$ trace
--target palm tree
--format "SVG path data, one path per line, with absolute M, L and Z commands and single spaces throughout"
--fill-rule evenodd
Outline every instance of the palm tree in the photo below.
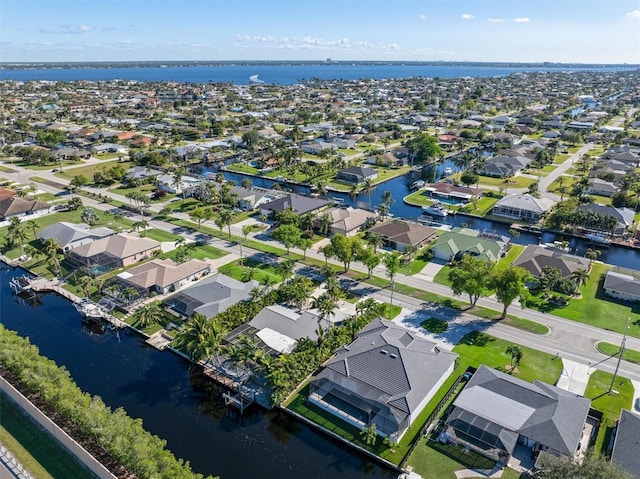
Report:
M 35 219 L 30 219 L 25 222 L 28 228 L 30 228 L 33 235 L 33 239 L 37 239 L 37 231 L 40 227 L 41 226 L 39 222 Z
M 327 293 L 321 295 L 313 301 L 312 307 L 320 312 L 319 318 L 328 320 L 331 325 L 331 316 L 335 315 L 335 311 L 336 304 L 334 299 Z
M 358 186 L 357 184 L 353 184 L 350 189 L 349 191 L 349 195 L 352 201 L 356 201 L 355 200 L 358 194 Z
M 290 277 L 293 272 L 294 265 L 294 261 L 290 260 L 286 260 L 279 263 L 276 267 L 276 271 L 283 279 L 284 282 Z
M 580 268 L 575 270 L 572 274 L 572 278 L 576 283 L 578 287 L 585 285 L 589 278 L 589 272 L 586 270 Z
M 93 208 L 87 208 L 89 207 L 83 209 L 81 213 L 81 218 L 83 222 L 91 226 L 92 226 L 97 223 L 99 219 L 98 216 Z
M 585 257 L 589 259 L 591 263 L 590 264 L 595 260 L 601 255 L 601 251 L 600 250 L 588 248 L 585 253 Z
M 231 226 L 234 216 L 232 210 L 228 208 L 224 208 L 219 211 L 218 216 L 216 223 L 220 228 L 220 225 L 228 227 L 228 233 L 230 239 L 231 237 Z
M 371 192 L 373 188 L 373 183 L 371 179 L 367 178 L 368 179 L 365 179 L 362 185 L 361 191 L 364 193 L 368 193 L 369 201 L 369 209 L 372 209 L 372 205 Z
M 383 262 L 385 266 L 387 274 L 390 280 L 391 293 L 390 297 L 389 310 L 389 314 L 391 314 L 393 303 L 393 296 L 395 288 L 395 277 L 400 268 L 400 259 L 398 251 L 394 251 L 385 255 L 384 254 Z
M 48 238 L 43 244 L 43 248 L 42 250 L 46 256 L 49 262 L 53 264 L 56 276 L 60 276 L 60 266 L 58 254 L 59 245 L 57 243 L 53 238 Z
M 513 372 L 520 363 L 523 353 L 521 349 L 516 345 L 510 345 L 506 350 L 507 354 L 510 354 L 511 358 L 510 368 L 510 372 Z
M 24 254 L 24 243 L 28 238 L 28 234 L 25 229 L 19 218 L 14 216 L 10 218 L 10 220 L 7 232 L 8 237 L 11 238 L 12 244 L 18 243 L 20 247 L 21 255 L 22 257 Z
M 373 251 L 375 255 L 376 254 L 378 248 L 383 246 L 384 244 L 384 239 L 380 234 L 376 233 L 370 233 L 372 232 L 368 233 L 365 240 L 369 246 L 373 247 Z
M 157 302 L 153 302 L 146 305 L 136 311 L 134 315 L 136 319 L 137 324 L 144 328 L 156 323 L 162 320 L 164 315 L 162 310 Z
M 241 275 L 241 280 L 244 282 L 248 282 L 254 279 L 255 278 L 255 274 L 256 272 L 255 267 L 245 267 L 247 268 L 243 268 Z
M 173 345 L 187 354 L 192 361 L 197 362 L 208 359 L 219 351 L 220 346 L 225 333 L 226 333 L 219 323 L 210 320 L 205 316 L 199 313 L 195 313 L 191 318 L 177 333 L 173 342 Z
M 91 287 L 95 285 L 95 280 L 91 276 L 85 275 L 80 278 L 79 283 L 79 284 L 83 291 L 85 297 L 88 298 L 89 296 L 89 291 Z
M 392 196 L 392 193 L 389 191 L 384 191 L 382 197 L 381 196 L 382 202 L 387 208 L 387 212 L 390 210 L 391 206 L 395 201 Z
M 247 224 L 242 227 L 242 233 L 243 239 L 244 240 L 239 243 L 240 249 L 240 265 L 243 266 L 243 245 L 247 240 L 247 238 L 248 234 L 252 232 L 255 226 L 251 224 Z

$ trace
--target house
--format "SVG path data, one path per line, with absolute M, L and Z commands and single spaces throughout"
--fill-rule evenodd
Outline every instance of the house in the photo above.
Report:
M 578 206 L 577 211 L 591 212 L 596 215 L 600 215 L 613 217 L 616 221 L 615 227 L 605 231 L 608 233 L 613 233 L 614 236 L 619 236 L 625 234 L 628 228 L 633 225 L 635 213 L 632 209 L 626 208 L 616 208 L 612 206 L 591 203 Z M 593 230 L 598 228 L 592 227 Z
M 370 168 L 358 166 L 353 166 L 339 171 L 337 175 L 337 179 L 338 179 L 352 183 L 359 184 L 367 180 L 373 180 L 377 178 L 378 174 L 377 170 Z
M 492 215 L 525 221 L 533 223 L 538 222 L 543 214 L 553 206 L 553 202 L 545 198 L 536 198 L 529 194 L 512 194 L 502 198 L 495 203 L 492 209 Z
M 95 154 L 112 153 L 125 154 L 128 152 L 128 148 L 126 146 L 115 143 L 101 143 L 99 144 L 95 144 L 90 147 L 91 152 Z
M 320 317 L 308 310 L 302 312 L 277 304 L 264 308 L 249 322 L 236 328 L 226 336 L 225 341 L 230 344 L 235 344 L 242 335 L 248 336 L 256 340 L 258 346 L 268 354 L 273 356 L 292 352 L 300 339 L 307 338 L 316 342 L 318 338 L 318 327 L 327 330 L 330 326 L 330 322 Z
M 419 337 L 414 333 L 391 322 L 377 318 L 361 330 L 352 343 L 339 349 L 309 385 L 309 401 L 360 429 L 375 423 L 377 433 L 395 442 L 399 441 L 408 428 L 453 371 L 457 355 L 439 348 L 436 344 Z
M 75 159 L 89 159 L 91 155 L 89 151 L 82 149 L 73 148 L 67 147 L 62 147 L 51 151 L 49 156 L 56 161 L 68 160 Z
M 142 181 L 146 180 L 150 178 L 156 178 L 161 176 L 165 174 L 162 170 L 156 169 L 152 167 L 136 166 L 131 168 L 126 171 L 126 178 L 133 180 L 138 180 Z
M 15 190 L 7 188 L 0 188 L 0 202 L 12 197 L 16 197 L 17 196 L 17 192 Z
M 588 194 L 610 197 L 618 192 L 618 187 L 614 183 L 606 181 L 602 179 L 598 178 L 591 178 L 589 181 L 589 187 L 586 192 Z
M 533 384 L 481 364 L 453 403 L 453 408 L 446 421 L 446 435 L 455 442 L 499 462 L 507 463 L 517 444 L 531 448 L 533 453 L 543 452 L 559 456 L 574 457 L 581 447 L 588 447 L 588 437 L 583 439 L 583 431 L 590 406 L 590 400 L 546 383 L 536 380 Z
M 246 188 L 239 186 L 233 186 L 230 191 L 232 195 L 236 195 L 238 207 L 244 210 L 250 210 L 255 209 L 266 203 L 271 201 L 277 198 L 273 191 L 260 188 Z
M 528 167 L 532 160 L 524 156 L 513 156 L 499 155 L 486 160 L 481 172 L 482 175 L 493 177 L 505 177 L 516 176 L 524 169 Z
M 439 236 L 431 248 L 434 258 L 450 261 L 454 259 L 459 259 L 463 254 L 467 253 L 487 261 L 495 263 L 501 258 L 507 247 L 508 239 L 501 237 L 497 238 L 491 237 L 484 237 L 480 231 L 466 228 L 455 228 L 450 231 L 446 232 Z
M 606 274 L 603 288 L 606 294 L 613 298 L 636 302 L 640 300 L 640 279 L 630 275 L 612 271 L 608 271 Z
M 316 212 L 326 207 L 332 203 L 326 200 L 293 194 L 289 194 L 289 195 L 269 201 L 261 206 L 261 214 L 267 215 L 275 215 L 289 208 L 297 214 L 302 215 L 312 212 Z
M 528 245 L 511 265 L 525 268 L 534 278 L 541 278 L 544 266 L 555 268 L 559 270 L 563 278 L 571 278 L 574 273 L 580 269 L 586 271 L 590 270 L 590 260 L 583 257 L 568 254 L 562 251 L 555 249 L 537 245 Z
M 186 175 L 182 176 L 179 182 L 176 182 L 176 176 L 168 174 L 165 174 L 157 176 L 157 182 L 158 188 L 172 194 L 190 196 L 194 190 L 200 183 L 202 179 Z
M 0 201 L 0 219 L 7 220 L 12 217 L 38 216 L 49 212 L 51 207 L 48 203 L 39 200 L 19 197 L 17 196 L 10 196 Z
M 475 188 L 456 186 L 449 183 L 441 182 L 433 183 L 424 188 L 431 198 L 455 200 L 466 204 L 474 198 L 480 198 L 482 195 L 482 190 Z
M 614 436 L 613 449 L 611 455 L 611 461 L 622 470 L 626 471 L 636 478 L 640 478 L 640 448 L 640 416 L 622 408 L 619 420 L 615 428 Z
M 96 240 L 71 249 L 65 253 L 66 259 L 72 264 L 82 268 L 92 275 L 103 274 L 113 269 L 125 267 L 150 257 L 154 251 L 160 251 L 160 243 L 150 238 L 143 238 L 125 233 L 120 233 Z
M 417 223 L 395 220 L 383 223 L 370 229 L 369 232 L 381 235 L 387 245 L 392 248 L 401 251 L 408 246 L 420 247 L 428 240 L 436 234 L 437 229 Z
M 362 209 L 350 207 L 332 208 L 326 212 L 330 219 L 330 230 L 331 234 L 343 234 L 346 236 L 352 236 L 358 233 L 366 225 L 378 217 L 377 213 Z
M 43 229 L 38 235 L 41 241 L 45 241 L 49 239 L 55 240 L 59 247 L 64 253 L 71 249 L 114 234 L 116 232 L 109 228 L 103 227 L 91 228 L 88 224 L 82 223 L 77 224 L 66 222 L 60 222 L 51 225 Z
M 324 151 L 328 151 L 332 152 L 337 149 L 336 145 L 328 142 L 313 141 L 311 142 L 304 142 L 300 144 L 300 149 L 305 152 L 310 154 L 317 155 L 321 155 Z
M 170 259 L 154 259 L 150 261 L 134 267 L 117 275 L 114 280 L 126 287 L 132 287 L 140 291 L 145 291 L 145 296 L 151 293 L 161 294 L 165 294 L 176 291 L 183 286 L 208 274 L 211 267 L 209 263 L 196 259 L 191 259 L 182 263 L 177 263 Z
M 250 299 L 250 292 L 260 284 L 254 280 L 245 283 L 234 279 L 221 273 L 216 274 L 193 285 L 164 300 L 164 304 L 178 313 L 186 317 L 190 317 L 194 314 L 198 313 L 210 318 L 225 310 L 234 304 Z

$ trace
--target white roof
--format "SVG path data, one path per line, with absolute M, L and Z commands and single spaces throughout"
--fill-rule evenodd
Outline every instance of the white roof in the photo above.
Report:
M 297 344 L 297 341 L 270 328 L 264 328 L 257 333 L 257 335 L 266 345 L 282 354 L 292 352 Z

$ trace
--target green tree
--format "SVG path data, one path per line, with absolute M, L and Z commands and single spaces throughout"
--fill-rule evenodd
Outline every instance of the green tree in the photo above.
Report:
M 78 189 L 79 190 L 84 186 L 86 186 L 89 182 L 89 180 L 83 175 L 76 175 L 71 179 L 70 184 L 74 189 Z
M 360 432 L 360 436 L 364 439 L 367 445 L 375 445 L 377 438 L 377 428 L 375 423 L 371 422 L 368 426 L 364 427 Z
M 97 214 L 93 208 L 89 208 L 87 207 L 82 209 L 81 216 L 81 220 L 85 223 L 91 226 L 95 225 L 99 220 L 99 218 Z
M 443 152 L 436 137 L 432 136 L 427 133 L 419 133 L 405 142 L 405 146 L 407 147 L 412 165 L 415 161 L 419 163 L 431 163 L 436 159 L 442 157 Z
M 44 241 L 42 250 L 46 257 L 49 263 L 53 265 L 54 269 L 54 273 L 59 277 L 61 273 L 60 270 L 59 252 L 58 254 L 59 247 L 58 243 L 52 238 L 50 238 Z
M 382 259 L 381 255 L 373 253 L 370 253 L 361 259 L 362 263 L 367 267 L 368 277 L 369 278 L 371 277 L 374 269 L 381 263 Z M 371 250 L 366 250 L 369 251 Z
M 362 245 L 358 237 L 348 237 L 342 234 L 336 234 L 331 238 L 330 243 L 332 255 L 333 256 L 343 263 L 345 272 L 349 270 L 349 267 L 352 261 L 355 260 L 362 249 Z
M 466 186 L 468 187 L 473 184 L 475 184 L 478 180 L 478 175 L 472 172 L 472 171 L 467 170 L 462 173 L 460 177 L 460 181 Z
M 496 298 L 504 307 L 502 314 L 500 319 L 505 319 L 507 314 L 508 307 L 512 304 L 514 300 L 519 299 L 523 307 L 529 295 L 525 284 L 531 279 L 529 272 L 523 268 L 519 267 L 512 267 L 498 271 L 494 270 L 491 281 L 491 285 L 495 292 Z
M 228 235 L 231 239 L 231 226 L 234 216 L 233 211 L 228 208 L 223 208 L 218 212 L 218 216 L 216 220 L 217 225 L 227 226 L 228 230 Z
M 302 237 L 302 232 L 296 225 L 292 224 L 283 224 L 274 229 L 271 235 L 273 239 L 282 243 L 285 247 L 288 253 L 290 252 L 290 248 L 298 245 Z
M 634 476 L 622 470 L 603 456 L 591 453 L 586 455 L 581 461 L 564 457 L 559 457 L 549 454 L 545 455 L 541 460 L 542 466 L 537 476 L 540 479 L 571 479 L 575 478 L 586 479 L 632 479 Z
M 510 355 L 510 372 L 513 372 L 518 365 L 519 365 L 523 355 L 523 353 L 520 347 L 516 345 L 511 345 L 506 348 L 506 353 Z
M 377 253 L 377 249 L 382 247 L 384 244 L 384 238 L 379 233 L 368 232 L 365 238 L 366 243 L 373 248 L 374 254 Z
M 9 225 L 7 230 L 7 234 L 11 241 L 15 246 L 16 242 L 20 247 L 21 255 L 22 257 L 24 254 L 24 243 L 28 238 L 28 234 L 24 226 L 18 217 L 12 216 L 9 221 Z
M 25 225 L 30 229 L 33 236 L 33 239 L 37 239 L 37 232 L 41 225 L 40 224 L 36 219 L 30 219 L 25 222 Z
M 187 323 L 179 329 L 173 342 L 173 346 L 185 352 L 193 362 L 197 362 L 208 359 L 219 350 L 224 334 L 226 333 L 219 323 L 210 320 L 200 313 L 195 313 Z
M 455 295 L 468 294 L 471 308 L 475 307 L 479 298 L 490 295 L 491 275 L 492 267 L 490 263 L 477 257 L 470 255 L 464 255 L 462 259 L 452 268 L 449 274 L 452 289 Z
M 303 259 L 306 259 L 306 253 L 309 248 L 313 245 L 313 241 L 311 238 L 301 237 L 296 246 L 300 248 L 303 252 Z

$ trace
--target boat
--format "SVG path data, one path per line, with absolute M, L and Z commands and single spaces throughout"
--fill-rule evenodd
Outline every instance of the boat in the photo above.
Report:
M 446 167 L 444 170 L 444 175 L 447 176 L 452 174 L 453 173 L 453 169 L 450 167 Z
M 421 180 L 416 180 L 418 181 L 414 181 L 410 186 L 411 191 L 412 190 L 416 190 L 421 188 L 425 186 L 425 181 Z
M 591 242 L 595 244 L 602 245 L 610 245 L 612 241 L 610 238 L 601 233 L 590 233 L 585 236 L 590 242 Z
M 259 75 L 251 75 L 249 79 L 251 84 L 264 84 L 265 82 L 257 77 L 259 77 Z
M 105 313 L 101 306 L 87 298 L 85 298 L 80 301 L 73 304 L 75 308 L 84 320 L 93 320 L 102 319 Z
M 444 217 L 448 215 L 448 211 L 442 203 L 437 202 L 429 206 L 422 206 L 423 214 L 429 215 L 436 216 Z

